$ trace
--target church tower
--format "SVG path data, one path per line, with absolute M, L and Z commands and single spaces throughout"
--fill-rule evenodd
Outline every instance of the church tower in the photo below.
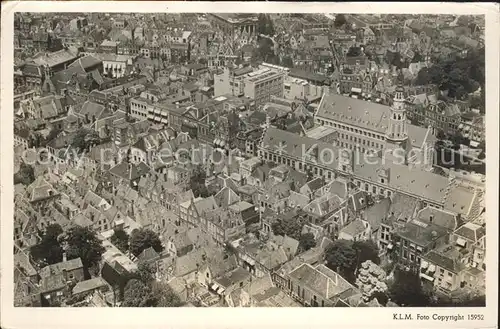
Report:
M 399 84 L 396 88 L 395 96 L 391 107 L 388 125 L 386 135 L 387 142 L 392 143 L 399 145 L 403 144 L 408 138 L 407 123 L 406 113 L 404 92 L 404 88 Z

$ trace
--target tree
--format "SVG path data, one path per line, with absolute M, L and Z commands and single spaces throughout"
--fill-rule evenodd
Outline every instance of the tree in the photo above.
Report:
M 90 129 L 83 128 L 78 130 L 72 140 L 71 145 L 73 147 L 80 151 L 84 151 L 89 149 L 92 145 L 98 144 L 100 139 L 96 131 L 91 129 Z
M 384 270 L 374 263 L 369 260 L 362 263 L 356 281 L 356 286 L 360 289 L 363 296 L 363 301 L 368 302 L 380 294 L 384 294 L 387 292 L 388 288 L 385 282 L 387 276 Z
M 350 282 L 352 282 L 354 278 L 353 279 L 356 263 L 356 251 L 353 247 L 353 242 L 348 240 L 339 239 L 330 244 L 325 251 L 325 258 L 327 267 L 338 273 L 343 277 Z
M 272 230 L 275 235 L 285 236 L 286 235 L 300 241 L 303 226 L 307 223 L 307 218 L 300 216 L 292 219 L 279 219 L 274 223 L 272 225 Z
M 335 18 L 334 25 L 336 28 L 340 28 L 344 26 L 347 22 L 345 15 L 341 14 L 337 14 Z
M 202 197 L 204 198 L 209 196 L 209 192 L 205 184 L 206 176 L 206 174 L 201 165 L 198 165 L 191 176 L 189 183 L 189 186 L 193 193 L 195 197 Z
M 258 35 L 259 34 L 267 35 L 272 37 L 275 33 L 274 25 L 269 15 L 262 13 L 258 15 L 257 28 Z
M 97 266 L 105 250 L 101 242 L 97 237 L 96 233 L 91 229 L 87 227 L 73 226 L 67 231 L 65 241 L 67 245 L 66 251 L 68 260 L 78 258 L 80 258 L 84 267 L 87 271 L 96 266 Z
M 272 40 L 266 37 L 261 37 L 259 40 L 259 46 L 253 50 L 252 55 L 252 60 L 255 64 L 255 62 L 266 62 L 270 63 L 279 64 L 279 57 L 275 55 L 273 47 L 274 47 Z
M 43 144 L 47 144 L 45 143 L 49 142 L 58 136 L 61 132 L 61 131 L 57 126 L 53 126 L 50 130 L 48 134 L 45 138 L 45 140 Z
M 299 243 L 299 247 L 301 250 L 306 251 L 316 246 L 316 242 L 313 234 L 311 233 L 305 233 L 300 236 Z
M 446 136 L 443 130 L 442 129 L 438 129 L 437 133 L 436 135 L 437 139 L 442 140 L 446 139 Z
M 128 246 L 129 240 L 129 236 L 123 229 L 119 228 L 120 229 L 115 229 L 113 234 L 110 239 L 111 243 L 115 245 L 120 251 L 124 252 L 128 251 L 129 245 Z
M 124 294 L 124 299 L 121 307 L 152 307 L 156 306 L 155 301 L 152 297 L 152 291 L 149 285 L 137 279 L 132 279 L 127 282 L 125 287 Z
M 371 261 L 377 265 L 380 264 L 380 260 L 378 246 L 371 240 L 367 240 L 365 241 L 356 241 L 353 243 L 353 247 L 356 251 L 357 255 L 357 264 L 361 264 L 367 261 Z
M 138 256 L 142 253 L 142 251 L 151 247 L 158 253 L 163 251 L 163 247 L 159 238 L 158 234 L 149 229 L 140 228 L 133 231 L 130 237 L 129 242 L 129 250 L 133 255 Z
M 40 243 L 32 247 L 31 248 L 31 255 L 35 261 L 39 263 L 42 267 L 48 265 L 59 263 L 63 260 L 63 255 L 64 251 L 59 240 L 59 236 L 64 232 L 59 224 L 51 224 L 47 226 L 44 234 L 42 236 Z
M 289 68 L 293 68 L 293 59 L 289 56 L 284 56 L 282 60 L 282 66 L 288 67 Z
M 464 99 L 470 93 L 474 92 L 479 88 L 483 88 L 485 81 L 485 57 L 484 48 L 469 51 L 465 58 L 455 56 L 451 58 L 440 60 L 430 67 L 420 70 L 415 81 L 416 85 L 436 84 L 442 91 L 447 90 L 449 98 Z M 484 98 L 481 95 L 481 100 Z
M 18 184 L 20 183 L 24 185 L 29 185 L 35 181 L 35 177 L 34 170 L 32 166 L 27 164 L 22 161 L 20 165 L 19 171 L 15 174 L 14 175 L 14 184 Z
M 392 301 L 401 306 L 412 307 L 418 307 L 429 306 L 430 297 L 423 290 L 421 282 L 417 272 L 411 271 L 406 271 L 397 267 L 394 273 L 394 281 L 389 288 L 389 294 Z
M 362 263 L 369 260 L 376 264 L 380 264 L 380 259 L 378 255 L 378 248 L 372 241 L 353 241 L 340 239 L 333 242 L 332 244 L 328 246 L 325 252 L 325 259 L 328 267 L 337 272 L 350 282 L 354 282 L 357 269 Z
M 154 271 L 152 267 L 143 263 L 139 263 L 138 271 L 132 274 L 124 289 L 124 301 L 122 304 L 123 307 L 177 307 L 183 305 L 180 299 L 166 282 L 159 282 L 154 279 Z
M 172 289 L 169 285 L 163 282 L 152 282 L 152 295 L 157 307 L 177 307 L 182 306 L 183 303 L 179 297 Z

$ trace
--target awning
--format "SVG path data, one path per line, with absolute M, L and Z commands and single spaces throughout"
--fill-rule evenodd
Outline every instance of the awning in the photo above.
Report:
M 456 242 L 456 244 L 462 247 L 465 247 L 467 242 L 466 240 L 462 238 L 458 238 Z
M 220 146 L 223 147 L 225 146 L 226 142 L 222 140 L 220 142 Z
M 421 268 L 424 269 L 426 269 L 428 266 L 429 265 L 427 261 L 423 260 L 422 260 L 421 264 Z
M 248 256 L 247 255 L 243 255 L 242 254 L 241 259 L 244 261 L 248 263 L 248 264 L 253 266 L 254 264 L 255 266 L 255 261 Z
M 161 117 L 157 116 L 155 116 L 154 120 L 157 121 L 161 121 Z
M 429 266 L 429 270 L 427 270 L 431 273 L 435 272 L 436 268 L 434 264 L 432 264 Z
M 225 288 L 221 286 L 222 287 L 219 287 L 216 291 L 220 296 L 225 290 Z
M 393 248 L 393 244 L 391 242 L 387 247 L 387 249 L 391 250 Z
M 471 140 L 469 145 L 473 148 L 477 148 L 479 146 L 479 142 L 475 141 L 473 141 Z
M 149 119 L 154 119 L 154 115 L 152 114 L 148 114 L 147 117 Z
M 362 89 L 358 88 L 354 88 L 354 86 L 351 90 L 351 92 L 361 93 L 362 91 Z
M 464 126 L 462 123 L 458 126 L 458 129 L 462 129 Z
M 157 108 L 155 108 L 154 111 L 155 114 L 160 114 L 161 113 L 161 109 Z
M 220 287 L 215 283 L 211 285 L 211 289 L 213 289 L 214 291 L 218 291 L 216 290 Z
M 434 277 L 432 277 L 423 273 L 420 273 L 420 277 L 425 279 L 431 282 L 433 282 L 434 281 Z
M 162 118 L 161 121 L 162 123 L 167 124 L 168 122 L 168 120 L 164 118 Z

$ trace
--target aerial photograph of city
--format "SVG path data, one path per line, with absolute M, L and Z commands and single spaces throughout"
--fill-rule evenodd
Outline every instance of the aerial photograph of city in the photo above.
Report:
M 14 16 L 14 131 L 14 219 L 13 240 L 14 306 L 23 307 L 477 307 L 486 305 L 485 19 L 484 15 L 441 15 L 318 13 L 190 13 L 18 12 Z

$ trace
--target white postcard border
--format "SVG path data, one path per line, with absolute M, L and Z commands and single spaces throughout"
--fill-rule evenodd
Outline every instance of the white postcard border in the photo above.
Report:
M 59 328 L 76 327 L 107 328 L 111 327 L 126 328 L 250 328 L 302 327 L 321 328 L 343 327 L 420 328 L 497 328 L 498 276 L 498 153 L 492 150 L 498 150 L 499 94 L 499 5 L 483 3 L 380 3 L 376 2 L 336 3 L 207 2 L 91 1 L 26 1 L 26 2 L 2 2 L 1 37 L 1 97 L 0 144 L 1 197 L 0 201 L 1 285 L 0 291 L 1 297 L 0 321 L 1 328 Z M 487 243 L 487 308 L 302 308 L 298 309 L 278 308 L 195 308 L 159 309 L 85 308 L 13 308 L 13 220 L 13 110 L 13 92 L 12 88 L 13 70 L 13 13 L 22 11 L 45 12 L 271 12 L 367 13 L 480 14 L 486 15 L 486 130 L 488 147 L 486 191 Z M 485 321 L 438 322 L 434 321 L 393 321 L 393 313 L 455 315 L 484 314 Z

